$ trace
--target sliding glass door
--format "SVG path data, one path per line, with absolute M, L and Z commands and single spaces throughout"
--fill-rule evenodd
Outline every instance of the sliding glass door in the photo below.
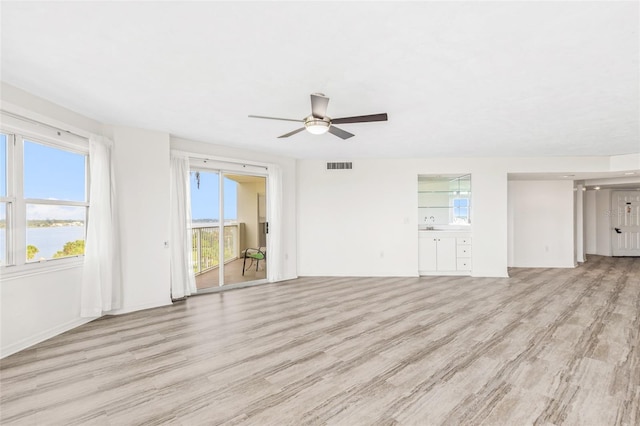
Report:
M 224 205 L 232 204 L 237 207 L 234 213 L 236 218 L 235 222 L 236 226 L 227 230 L 227 237 L 230 243 L 232 239 L 236 244 L 237 251 L 232 254 L 237 255 L 236 260 L 225 264 L 224 285 L 266 279 L 267 266 L 266 259 L 266 177 L 236 174 L 224 174 L 225 178 L 235 183 L 235 192 L 224 191 Z
M 266 279 L 266 177 L 230 173 L 202 168 L 192 168 L 190 179 L 192 223 L 192 258 L 198 291 L 244 282 Z
M 218 270 L 220 264 L 219 253 L 220 225 L 220 173 L 200 170 L 195 170 L 190 173 L 191 210 L 192 222 L 192 256 L 198 291 L 205 288 L 215 287 L 219 285 Z

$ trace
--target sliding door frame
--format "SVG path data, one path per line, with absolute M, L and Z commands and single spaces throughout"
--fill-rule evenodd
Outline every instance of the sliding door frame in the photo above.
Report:
M 270 196 L 269 191 L 269 167 L 267 164 L 247 163 L 243 163 L 199 156 L 190 153 L 186 153 L 189 157 L 190 162 L 189 171 L 200 171 L 218 174 L 219 196 L 219 234 L 218 238 L 219 250 L 218 256 L 219 266 L 219 283 L 218 288 L 213 287 L 206 289 L 198 290 L 198 294 L 214 292 L 222 290 L 267 283 L 268 279 L 263 279 L 226 285 L 224 283 L 224 215 L 224 181 L 225 175 L 230 174 L 253 176 L 265 178 L 266 194 L 267 200 Z M 270 215 L 269 203 L 267 202 L 267 223 L 269 223 Z M 267 272 L 270 268 L 271 254 L 267 256 Z M 270 235 L 267 232 L 267 241 Z M 277 257 L 280 254 L 273 254 Z

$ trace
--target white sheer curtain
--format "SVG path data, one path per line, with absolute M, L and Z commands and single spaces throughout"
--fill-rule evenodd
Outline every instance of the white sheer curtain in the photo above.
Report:
M 283 242 L 282 211 L 283 196 L 282 191 L 282 171 L 279 165 L 269 165 L 268 170 L 268 184 L 267 193 L 269 233 L 267 240 L 267 281 L 274 282 L 283 280 L 284 270 L 282 251 Z
M 81 317 L 97 317 L 106 312 L 121 308 L 122 299 L 122 282 L 120 252 L 119 230 L 115 203 L 116 197 L 115 177 L 113 171 L 112 157 L 113 153 L 113 142 L 106 138 L 92 135 L 89 140 L 89 197 L 90 205 L 88 216 L 81 294 Z
M 171 281 L 171 293 L 172 299 L 178 299 L 192 294 L 197 291 L 192 263 L 191 218 L 189 176 L 189 158 L 184 154 L 172 153 L 171 157 L 170 172 L 170 243 L 171 255 L 170 259 Z

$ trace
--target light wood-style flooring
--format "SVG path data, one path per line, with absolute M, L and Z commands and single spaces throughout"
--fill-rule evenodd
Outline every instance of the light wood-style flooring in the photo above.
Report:
M 144 425 L 161 424 L 192 425 L 238 424 L 259 425 L 636 425 L 640 424 L 640 259 L 589 256 L 588 262 L 575 269 L 511 269 L 509 278 L 434 277 L 412 278 L 309 278 L 194 297 L 173 306 L 100 319 L 2 360 L 0 408 L 2 425 Z

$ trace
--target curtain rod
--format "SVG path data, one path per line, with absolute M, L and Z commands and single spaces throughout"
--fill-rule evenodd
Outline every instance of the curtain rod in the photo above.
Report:
M 89 140 L 89 138 L 71 131 L 67 130 L 48 124 L 26 117 L 7 111 L 3 109 L 0 109 L 1 113 L 16 119 L 28 122 L 34 124 L 38 126 L 46 127 L 53 130 L 57 132 L 63 132 L 69 134 L 87 141 Z
M 223 157 L 217 157 L 204 154 L 196 154 L 196 153 L 179 150 L 172 149 L 171 152 L 173 153 L 185 155 L 192 159 L 202 160 L 206 160 L 214 162 L 231 164 L 238 166 L 248 166 L 262 168 L 268 170 L 269 166 L 262 163 L 258 163 L 250 161 L 242 161 L 234 159 Z

